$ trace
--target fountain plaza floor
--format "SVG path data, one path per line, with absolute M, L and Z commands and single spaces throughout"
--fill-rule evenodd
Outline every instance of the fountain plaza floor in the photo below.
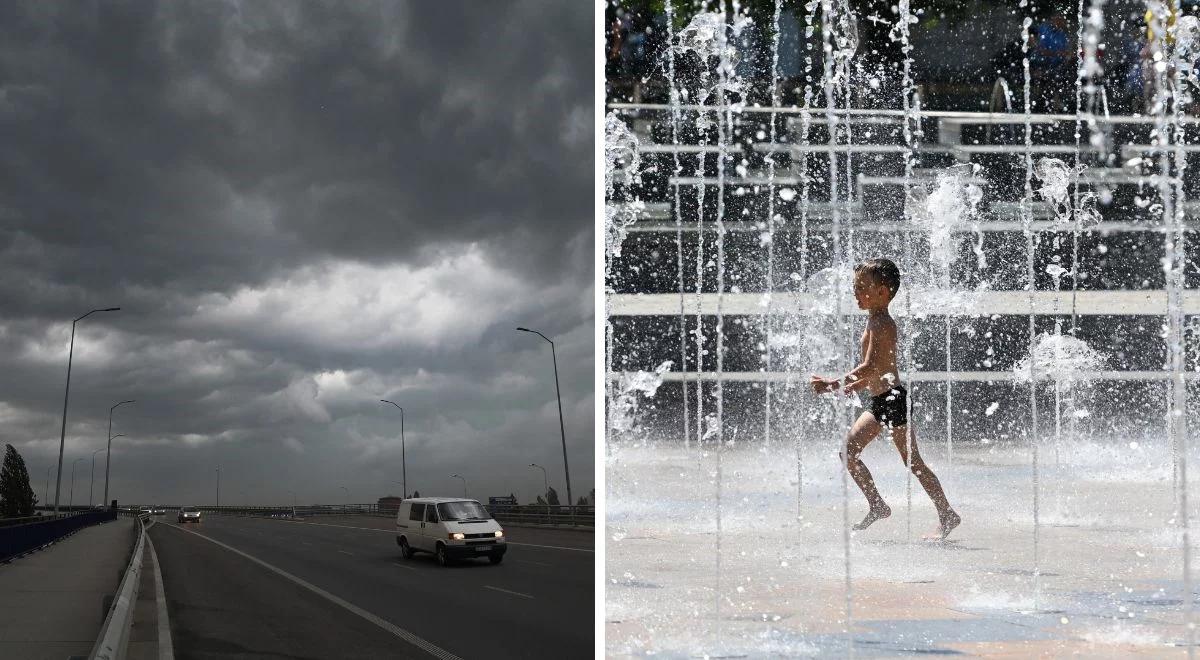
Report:
M 720 616 L 716 618 L 716 457 L 713 451 L 614 440 L 607 449 L 606 653 L 611 657 L 754 657 L 845 656 L 868 657 L 933 654 L 997 657 L 1173 657 L 1186 655 L 1181 534 L 1176 522 L 1170 452 L 1164 441 L 1126 438 L 1062 444 L 1056 466 L 1050 439 L 1040 448 L 1039 577 L 1034 579 L 1033 479 L 1028 445 L 955 447 L 953 465 L 935 441 L 922 445 L 922 455 L 939 476 L 963 523 L 944 543 L 920 540 L 936 526 L 935 509 L 914 478 L 910 532 L 906 507 L 906 472 L 891 442 L 875 440 L 862 455 L 894 515 L 850 537 L 852 624 L 845 624 L 846 584 L 840 463 L 833 442 L 805 446 L 801 520 L 797 520 L 796 458 L 792 446 L 766 450 L 751 442 L 722 450 Z M 866 501 L 849 480 L 851 523 L 865 515 Z M 1189 452 L 1192 464 L 1200 468 L 1199 453 Z

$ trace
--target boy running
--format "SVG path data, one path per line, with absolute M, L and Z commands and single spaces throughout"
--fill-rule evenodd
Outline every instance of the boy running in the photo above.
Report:
M 877 520 L 891 516 L 891 510 L 880 495 L 867 468 L 858 456 L 883 428 L 887 427 L 903 461 L 909 464 L 906 448 L 907 415 L 906 406 L 907 393 L 897 376 L 896 358 L 898 339 L 897 327 L 887 308 L 900 287 L 900 274 L 896 265 L 888 259 L 871 259 L 855 267 L 854 292 L 859 307 L 868 311 L 869 317 L 861 342 L 862 362 L 841 380 L 812 376 L 811 383 L 816 392 L 836 392 L 840 389 L 847 394 L 866 388 L 871 394 L 870 406 L 853 424 L 847 437 L 844 459 L 850 474 L 867 499 L 870 509 L 864 519 L 854 526 L 855 531 L 865 529 Z M 912 460 L 911 469 L 937 508 L 940 524 L 938 532 L 926 538 L 944 539 L 962 520 L 950 506 L 938 479 L 920 457 L 914 430 L 911 437 Z

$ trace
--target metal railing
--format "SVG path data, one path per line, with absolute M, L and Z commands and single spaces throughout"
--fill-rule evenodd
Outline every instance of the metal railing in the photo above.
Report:
M 9 519 L 0 528 L 0 562 L 5 562 L 56 541 L 67 535 L 84 527 L 99 523 L 116 520 L 116 513 L 109 511 L 88 511 L 90 512 Z
M 204 515 L 217 515 L 273 517 L 366 516 L 373 516 L 390 518 L 396 516 L 397 506 L 381 506 L 375 503 L 360 503 L 356 504 L 277 506 L 196 506 Z M 591 505 L 483 505 L 497 521 L 518 524 L 533 524 L 566 527 L 595 527 L 595 507 Z M 121 506 L 121 515 L 135 515 L 142 508 L 149 505 Z M 164 506 L 154 505 L 154 509 L 165 508 L 168 516 L 176 516 L 179 506 Z

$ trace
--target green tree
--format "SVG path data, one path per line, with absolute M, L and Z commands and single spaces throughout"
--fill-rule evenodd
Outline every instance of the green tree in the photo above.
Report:
M 558 494 L 553 487 L 550 487 L 547 492 L 546 497 L 546 501 L 551 505 L 560 505 L 560 502 Z
M 3 463 L 0 467 L 0 518 L 32 516 L 37 500 L 30 485 L 28 472 L 23 459 L 11 444 L 6 444 L 6 448 Z
M 411 497 L 414 498 L 419 498 L 420 496 L 419 491 L 414 491 Z

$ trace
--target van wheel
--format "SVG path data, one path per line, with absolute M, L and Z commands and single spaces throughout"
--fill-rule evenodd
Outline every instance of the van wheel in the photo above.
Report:
M 443 566 L 449 566 L 450 562 L 448 558 L 443 544 L 439 543 L 436 548 L 435 554 L 437 563 Z
M 489 560 L 493 565 L 497 565 L 501 563 L 504 555 L 500 554 L 489 554 Z
M 405 538 L 401 538 L 399 542 L 402 554 L 405 559 L 412 559 L 415 553 L 409 545 Z

